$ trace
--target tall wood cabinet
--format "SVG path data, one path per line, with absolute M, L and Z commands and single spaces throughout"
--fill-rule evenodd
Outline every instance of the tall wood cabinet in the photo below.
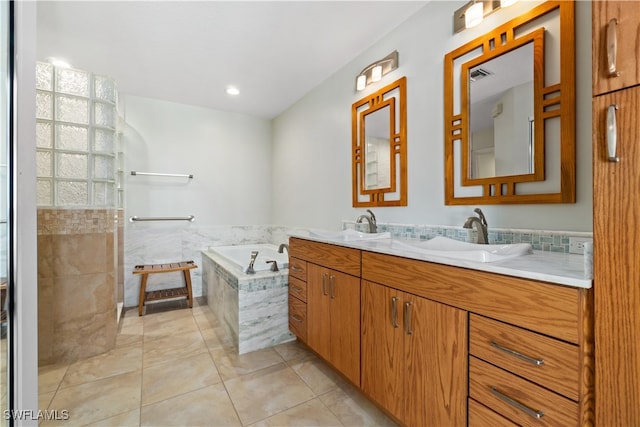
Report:
M 609 426 L 623 426 L 640 425 L 640 47 L 640 1 L 593 1 L 593 160 L 594 254 L 595 378 L 595 413 L 596 425 Z

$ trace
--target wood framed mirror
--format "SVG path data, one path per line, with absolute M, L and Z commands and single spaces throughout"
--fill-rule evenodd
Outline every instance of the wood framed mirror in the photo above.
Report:
M 575 169 L 575 25 L 573 1 L 549 1 L 446 54 L 444 61 L 445 83 L 444 105 L 445 111 L 445 205 L 543 203 L 574 203 L 576 190 Z
M 352 190 L 354 207 L 389 206 L 407 206 L 407 160 L 406 137 L 406 77 L 402 78 L 361 99 L 352 105 Z

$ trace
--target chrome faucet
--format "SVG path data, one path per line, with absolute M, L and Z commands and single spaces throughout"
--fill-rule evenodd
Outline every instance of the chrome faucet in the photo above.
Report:
M 270 271 L 274 272 L 278 272 L 279 270 L 277 263 L 277 260 L 267 260 L 266 262 L 267 264 L 271 264 Z
M 278 253 L 284 253 L 284 249 L 286 249 L 288 255 L 289 251 L 289 245 L 285 243 L 281 243 L 283 244 L 280 244 L 278 249 Z
M 356 222 L 357 223 L 362 223 L 363 219 L 367 221 L 369 226 L 369 233 L 376 233 L 377 231 L 377 225 L 376 218 L 373 212 L 369 209 L 365 210 L 370 214 L 368 215 L 364 214 L 357 217 Z
M 462 227 L 466 229 L 471 229 L 475 226 L 477 233 L 477 244 L 488 244 L 488 225 L 485 217 L 483 213 L 480 208 L 477 208 L 473 211 L 478 214 L 478 218 L 473 216 L 468 218 L 467 219 Z
M 245 272 L 247 274 L 255 274 L 254 265 L 254 264 L 259 252 L 257 251 L 252 251 L 251 253 L 251 257 L 249 265 Z

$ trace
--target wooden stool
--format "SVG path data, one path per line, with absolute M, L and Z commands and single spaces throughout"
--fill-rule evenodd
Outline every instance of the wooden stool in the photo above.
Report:
M 190 309 L 193 305 L 192 289 L 190 273 L 190 269 L 199 267 L 192 260 L 182 262 L 163 264 L 158 264 L 138 265 L 134 267 L 133 274 L 142 274 L 141 279 L 139 303 L 139 316 L 143 315 L 144 306 L 147 301 L 152 301 L 175 298 L 184 296 L 188 301 Z M 149 274 L 158 273 L 174 272 L 175 271 L 183 271 L 185 286 L 183 287 L 166 289 L 146 292 L 147 279 Z

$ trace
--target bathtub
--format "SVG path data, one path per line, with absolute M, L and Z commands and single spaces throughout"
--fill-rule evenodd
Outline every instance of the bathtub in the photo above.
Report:
M 250 352 L 294 340 L 295 336 L 290 333 L 288 327 L 288 253 L 278 254 L 276 245 L 266 244 L 210 247 L 202 253 L 202 273 L 203 291 L 208 305 L 233 339 L 239 354 Z M 245 274 L 250 258 L 251 250 L 260 252 L 254 264 L 255 274 Z M 277 260 L 279 272 L 272 272 L 267 260 Z
M 278 247 L 270 244 L 253 244 L 251 245 L 235 245 L 229 246 L 209 247 L 209 251 L 219 254 L 233 263 L 244 273 L 247 269 L 249 265 L 252 251 L 258 251 L 258 255 L 254 263 L 254 270 L 257 272 L 262 271 L 266 271 L 271 269 L 272 264 L 267 262 L 275 260 L 279 269 L 288 269 L 288 252 L 278 253 Z

